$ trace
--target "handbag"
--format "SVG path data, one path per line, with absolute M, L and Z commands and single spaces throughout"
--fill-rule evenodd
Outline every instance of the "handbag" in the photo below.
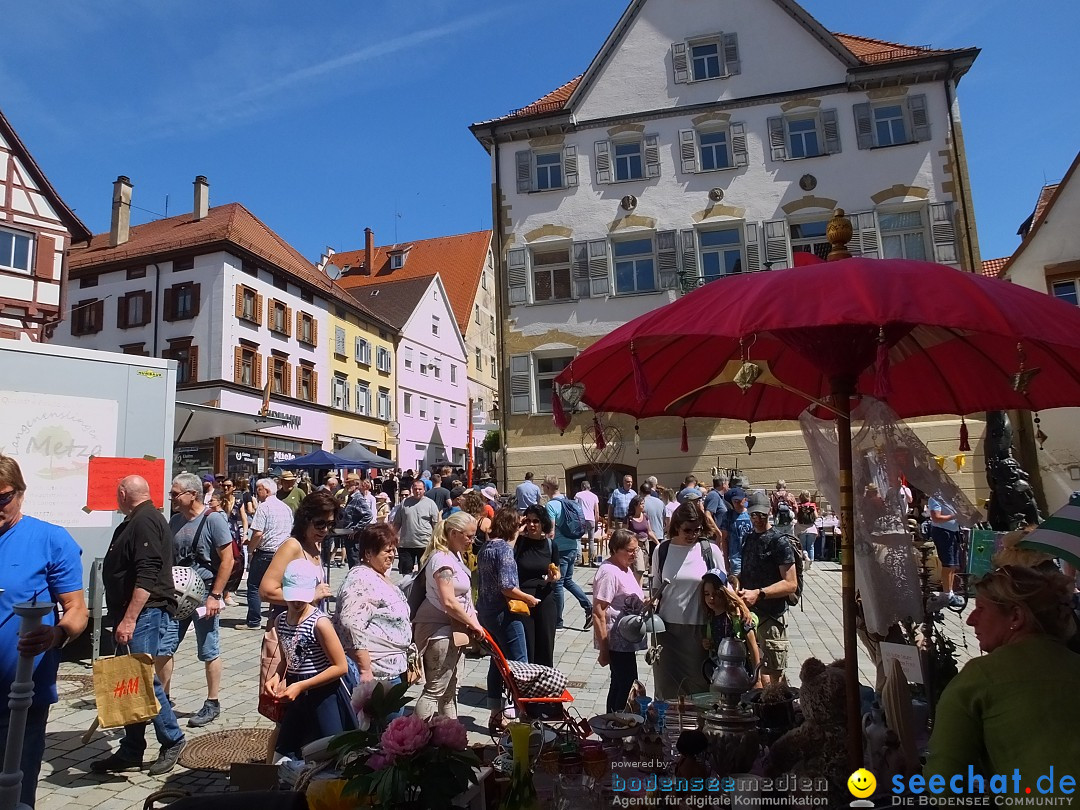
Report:
M 259 694 L 262 695 L 265 682 L 279 669 L 282 658 L 282 654 L 275 622 L 271 622 L 264 634 L 261 644 L 260 657 Z
M 151 720 L 157 716 L 161 708 L 155 695 L 153 657 L 146 652 L 98 658 L 93 664 L 93 683 L 100 727 L 106 729 L 141 723 Z
M 406 681 L 410 686 L 419 683 L 423 678 L 423 666 L 421 657 L 417 645 L 413 643 L 409 645 L 406 651 L 407 664 L 406 677 Z
M 522 600 L 507 598 L 507 606 L 509 611 L 516 614 L 529 615 L 530 613 L 530 609 L 526 603 Z

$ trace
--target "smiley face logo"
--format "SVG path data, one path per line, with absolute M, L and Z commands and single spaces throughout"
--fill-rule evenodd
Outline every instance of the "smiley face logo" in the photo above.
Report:
M 863 767 L 851 774 L 848 780 L 848 787 L 851 794 L 857 798 L 866 798 L 873 794 L 876 788 L 876 779 L 870 771 L 864 768 Z

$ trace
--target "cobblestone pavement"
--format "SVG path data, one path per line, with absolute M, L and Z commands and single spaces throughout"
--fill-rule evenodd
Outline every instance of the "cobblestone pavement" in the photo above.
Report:
M 96 733 L 87 745 L 81 738 L 96 716 L 88 665 L 64 663 L 60 671 L 60 701 L 52 708 L 37 803 L 38 810 L 57 810 L 61 808 L 107 810 L 139 807 L 150 793 L 167 787 L 191 792 L 220 791 L 228 787 L 225 774 L 178 767 L 165 777 L 151 777 L 142 772 L 103 777 L 88 773 L 90 762 L 114 750 L 120 734 L 117 730 Z M 173 697 L 188 739 L 226 729 L 270 727 L 271 723 L 256 712 L 256 677 L 261 633 L 234 629 L 244 623 L 243 598 L 239 607 L 227 608 L 222 623 L 223 670 L 220 719 L 201 729 L 186 729 L 187 719 L 200 709 L 206 691 L 202 665 L 195 657 L 194 633 L 181 646 L 174 674 Z M 805 575 L 804 608 L 789 612 L 790 675 L 797 684 L 798 666 L 812 654 L 827 662 L 843 655 L 840 567 L 836 564 L 819 562 Z M 571 682 L 575 710 L 587 718 L 603 711 L 609 674 L 597 665 L 591 632 L 580 631 L 585 617 L 575 600 L 567 599 L 566 630 L 559 633 L 556 646 L 557 664 Z M 485 686 L 487 658 L 466 661 L 459 697 L 460 714 L 474 742 L 489 739 L 486 730 Z M 961 665 L 979 650 L 973 635 L 956 613 L 946 612 L 946 632 L 956 641 Z M 594 569 L 577 567 L 574 578 L 590 593 Z M 873 684 L 874 672 L 866 656 L 860 654 L 860 673 L 863 683 Z M 148 729 L 148 763 L 157 755 L 152 729 Z M 647 686 L 651 687 L 651 676 L 639 657 L 639 669 Z M 335 588 L 344 576 L 344 569 L 334 569 L 332 580 Z

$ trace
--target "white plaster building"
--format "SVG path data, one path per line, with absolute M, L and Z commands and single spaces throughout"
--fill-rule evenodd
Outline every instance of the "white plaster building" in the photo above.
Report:
M 70 243 L 90 240 L 90 232 L 59 196 L 1 111 L 0 114 L 0 337 L 44 341 L 63 317 L 65 308 L 64 289 L 67 272 L 67 253 Z
M 502 389 L 508 483 L 518 481 L 526 469 L 576 480 L 590 473 L 586 460 L 588 418 L 578 418 L 562 438 L 550 423 L 552 379 L 578 351 L 625 322 L 675 299 L 682 291 L 730 274 L 793 267 L 804 253 L 827 253 L 824 228 L 835 207 L 846 209 L 856 230 L 850 248 L 861 255 L 924 258 L 967 268 L 980 266 L 955 88 L 972 64 L 978 49 L 935 50 L 831 33 L 791 0 L 720 4 L 711 0 L 633 0 L 585 73 L 524 109 L 470 128 L 491 156 L 496 205 L 495 247 L 506 309 L 502 347 L 511 372 Z M 761 483 L 782 473 L 792 487 L 814 487 L 805 450 L 795 424 L 760 424 L 754 456 L 747 458 L 744 424 L 690 420 L 690 454 L 678 453 L 680 422 L 650 419 L 640 425 L 638 453 L 633 422 L 613 417 L 624 447 L 601 485 L 606 486 L 625 470 L 673 481 L 690 472 L 707 477 L 711 466 L 740 467 Z M 956 421 L 927 421 L 923 438 L 956 443 Z M 791 306 L 798 306 L 800 292 L 793 277 Z
M 1000 270 L 1000 276 L 1014 283 L 1051 295 L 1074 306 L 1080 304 L 1080 231 L 1075 227 L 1080 215 L 1080 180 L 1076 175 L 1080 160 L 1079 153 L 1061 182 L 1044 187 L 1031 217 L 1021 228 L 1023 241 Z M 1060 408 L 1039 413 L 1040 425 L 1036 428 L 1029 413 L 1013 414 L 1013 422 L 1019 429 L 1014 436 L 1024 468 L 1033 475 L 1034 482 L 1045 498 L 1045 507 L 1052 513 L 1066 504 L 1071 493 L 1080 489 L 1080 408 Z M 1034 436 L 1040 427 L 1047 438 L 1040 448 Z

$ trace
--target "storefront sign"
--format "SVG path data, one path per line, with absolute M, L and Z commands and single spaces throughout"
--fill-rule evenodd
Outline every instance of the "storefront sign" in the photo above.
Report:
M 275 451 L 273 453 L 273 458 L 275 463 L 279 462 L 292 460 L 298 457 L 297 454 L 284 451 Z
M 259 455 L 246 451 L 233 451 L 231 455 L 234 461 L 239 462 L 257 465 L 261 459 Z
M 270 410 L 271 411 L 267 411 L 267 415 L 287 420 L 284 427 L 299 429 L 301 425 L 302 417 L 298 415 Z

